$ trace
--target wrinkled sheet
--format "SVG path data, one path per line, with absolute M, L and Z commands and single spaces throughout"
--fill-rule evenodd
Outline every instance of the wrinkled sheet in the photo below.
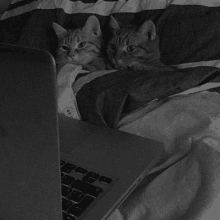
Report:
M 114 72 L 102 71 L 93 73 L 83 76 L 76 80 L 72 87 L 76 95 L 77 103 L 82 120 L 92 122 L 92 123 L 106 126 L 116 128 L 121 119 L 132 112 L 143 108 L 156 98 L 162 102 L 166 102 L 167 97 L 207 83 L 220 83 L 220 71 L 218 68 L 205 66 L 198 67 L 181 69 L 170 69 L 166 67 L 160 68 L 159 70 L 149 71 L 148 70 L 142 71 L 135 71 L 123 70 Z M 93 80 L 88 81 L 89 77 Z
M 137 220 L 146 219 L 148 220 L 159 219 L 163 220 L 168 219 L 219 219 L 220 181 L 219 177 L 220 173 L 220 94 L 213 92 L 204 91 L 188 95 L 181 95 L 170 98 L 167 102 L 155 108 L 152 112 L 145 114 L 149 109 L 143 109 L 131 116 L 121 120 L 121 126 L 119 122 L 118 129 L 124 131 L 163 142 L 164 144 L 165 154 L 158 165 L 152 170 L 150 175 L 145 179 L 120 207 L 118 212 L 114 213 L 110 219 L 116 219 Z
M 202 91 L 192 94 L 188 89 L 192 88 L 205 81 L 199 76 L 194 84 L 190 84 L 178 85 L 174 91 L 167 91 L 168 99 L 157 100 L 159 90 L 154 92 L 146 105 L 137 109 L 133 108 L 127 114 L 117 118 L 111 118 L 113 127 L 121 130 L 164 142 L 165 154 L 158 165 L 153 169 L 149 175 L 109 219 L 114 220 L 173 219 L 198 219 L 202 220 L 219 218 L 219 151 L 220 147 L 219 140 L 219 126 L 220 122 L 219 115 L 219 94 L 214 92 Z M 109 14 L 116 13 L 120 21 L 143 21 L 150 18 L 156 23 L 161 40 L 162 61 L 167 64 L 174 65 L 178 64 L 184 68 L 190 66 L 184 64 L 191 61 L 191 67 L 204 65 L 200 61 L 210 62 L 212 66 L 219 58 L 219 21 L 220 17 L 218 0 L 207 1 L 187 0 L 178 0 L 168 1 L 160 0 L 132 1 L 98 1 L 94 4 L 85 3 L 86 1 L 55 0 L 51 1 L 43 0 L 34 1 L 30 0 L 26 1 L 15 0 L 8 10 L 4 14 L 0 21 L 1 31 L 0 38 L 2 42 L 25 45 L 47 50 L 53 53 L 55 48 L 54 37 L 51 24 L 55 21 L 64 26 L 71 27 L 82 26 L 89 13 L 98 14 L 103 28 Z M 68 66 L 58 77 L 58 102 L 59 112 L 69 117 L 82 118 L 81 112 L 78 106 L 75 90 L 71 87 L 79 74 L 84 73 L 79 67 Z M 187 91 L 184 96 L 175 94 L 183 91 Z M 218 79 L 219 75 L 217 71 L 215 75 Z M 106 7 L 103 11 L 103 3 Z
M 220 93 L 206 91 L 212 87 L 220 86 L 217 82 L 196 87 L 168 97 L 165 101 L 155 99 L 151 101 L 143 108 L 134 111 L 125 116 L 118 122 L 117 129 L 127 132 L 159 141 L 164 143 L 165 154 L 157 165 L 130 196 L 125 201 L 109 218 L 109 220 L 125 220 L 159 219 L 164 220 L 169 219 L 218 219 L 218 211 L 218 205 L 220 201 L 220 181 L 219 177 L 220 173 Z M 71 65 L 67 65 L 58 75 L 60 113 L 66 114 L 66 116 L 81 119 L 74 92 L 71 88 L 71 84 L 75 82 L 79 74 L 86 74 L 81 68 Z M 92 77 L 87 74 L 86 82 L 88 83 L 95 79 L 98 73 L 92 73 Z M 65 105 L 62 100 L 66 91 L 72 93 Z M 70 116 L 67 110 L 69 108 L 75 109 Z M 75 97 L 71 105 L 67 105 L 73 100 L 71 97 Z M 105 75 L 112 72 L 104 72 Z
M 196 220 L 219 219 L 220 189 L 220 116 L 220 95 L 215 92 L 208 91 L 213 85 L 199 77 L 197 83 L 190 85 L 186 83 L 169 95 L 169 98 L 161 100 L 156 99 L 158 94 L 151 98 L 146 106 L 139 108 L 118 119 L 114 125 L 117 129 L 145 137 L 160 141 L 164 144 L 165 153 L 163 158 L 145 179 L 117 210 L 109 218 L 109 220 L 157 220 L 188 219 Z M 163 28 L 162 50 L 167 52 L 161 57 L 165 63 L 174 64 L 179 64 L 178 68 L 185 68 L 201 66 L 214 66 L 219 67 L 217 44 L 213 41 L 217 40 L 218 33 L 214 31 L 209 22 L 216 26 L 211 20 L 218 22 L 218 8 L 214 9 L 213 6 L 219 6 L 219 1 L 203 1 L 173 0 L 172 4 L 158 20 L 158 27 L 162 26 L 164 20 L 167 27 Z M 79 91 L 76 85 L 70 93 L 74 96 L 75 104 L 75 114 L 71 116 L 81 119 L 80 111 L 76 103 L 75 92 Z M 201 5 L 212 6 L 209 8 L 188 8 L 184 11 L 184 5 Z M 176 19 L 172 14 L 176 9 L 180 9 L 179 15 L 182 19 Z M 206 36 L 202 30 L 207 32 L 207 28 L 202 28 L 206 23 L 209 28 L 208 34 Z M 205 81 L 206 83 L 203 88 L 196 86 Z M 184 40 L 179 43 L 181 32 Z M 166 38 L 166 30 L 171 36 Z M 169 28 L 169 22 L 172 23 L 172 28 Z M 172 47 L 168 42 L 174 42 Z M 214 76 L 219 76 L 218 71 Z M 178 7 L 175 5 L 182 5 L 183 7 Z M 179 95 L 183 90 L 185 93 Z M 214 13 L 209 13 L 212 9 Z M 177 32 L 175 27 L 179 27 Z M 203 16 L 199 17 L 200 12 Z M 192 62 L 187 64 L 183 62 Z

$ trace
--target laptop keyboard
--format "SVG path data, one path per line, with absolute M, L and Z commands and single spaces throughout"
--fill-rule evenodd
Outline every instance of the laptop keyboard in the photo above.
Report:
M 104 176 L 99 174 L 77 166 L 71 163 L 60 160 L 61 171 L 61 175 L 62 195 L 62 204 L 63 220 L 74 220 L 81 216 L 86 209 L 109 188 L 113 181 L 111 178 Z

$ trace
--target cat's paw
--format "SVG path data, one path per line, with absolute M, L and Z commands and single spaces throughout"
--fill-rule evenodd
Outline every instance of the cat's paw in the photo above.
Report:
M 106 64 L 106 68 L 107 70 L 111 70 L 115 69 L 113 65 L 111 63 L 107 62 Z
M 97 71 L 97 68 L 93 66 L 89 65 L 82 65 L 82 69 L 90 72 L 93 72 Z
M 140 71 L 146 70 L 149 71 L 159 70 L 161 69 L 161 65 L 157 65 L 145 64 L 136 64 L 129 67 L 133 70 Z
M 131 65 L 133 66 L 129 66 L 128 69 L 131 70 L 136 70 L 136 71 L 140 70 L 144 70 L 147 68 L 141 65 Z

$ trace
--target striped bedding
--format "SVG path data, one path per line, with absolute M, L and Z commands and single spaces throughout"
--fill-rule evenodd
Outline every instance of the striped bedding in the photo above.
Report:
M 116 71 L 77 74 L 81 70 L 76 68 L 77 72 L 73 79 L 72 83 L 62 94 L 68 94 L 69 100 L 64 100 L 65 105 L 70 104 L 76 108 L 76 118 L 150 138 L 163 142 L 165 151 L 164 156 L 158 165 L 153 169 L 149 175 L 112 215 L 109 220 L 169 220 L 174 219 L 183 220 L 187 219 L 194 220 L 219 219 L 220 185 L 220 71 L 220 0 L 142 0 L 80 0 L 14 0 L 0 20 L 0 41 L 13 44 L 18 44 L 46 50 L 55 56 L 56 37 L 51 25 L 54 21 L 68 28 L 76 28 L 82 26 L 86 20 L 91 14 L 95 14 L 99 20 L 104 34 L 108 33 L 109 14 L 113 14 L 121 23 L 125 24 L 133 22 L 138 25 L 148 19 L 152 19 L 155 23 L 160 37 L 161 60 L 164 64 L 177 66 L 178 70 L 157 72 L 141 71 Z M 59 79 L 62 87 L 63 80 Z
M 161 60 L 166 64 L 172 65 L 204 61 L 218 60 L 220 45 L 218 41 L 220 33 L 219 13 L 218 2 L 210 1 L 203 1 L 181 0 L 145 0 L 141 1 L 133 0 L 97 0 L 84 0 L 80 1 L 70 0 L 14 0 L 2 17 L 0 23 L 1 32 L 0 35 L 0 41 L 5 42 L 24 45 L 44 49 L 50 51 L 54 56 L 56 44 L 56 38 L 52 28 L 52 22 L 56 22 L 68 28 L 75 28 L 83 25 L 90 14 L 96 14 L 100 21 L 104 34 L 107 28 L 107 24 L 110 14 L 114 14 L 117 19 L 124 24 L 132 22 L 139 24 L 148 19 L 152 19 L 157 25 L 157 31 L 161 38 Z

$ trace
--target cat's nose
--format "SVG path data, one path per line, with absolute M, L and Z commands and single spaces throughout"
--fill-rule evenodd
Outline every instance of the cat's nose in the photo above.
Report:
M 67 54 L 71 57 L 74 57 L 75 55 L 75 53 L 73 52 L 69 52 L 69 54 Z
M 122 59 L 118 59 L 117 62 L 118 65 L 123 65 L 123 63 Z

